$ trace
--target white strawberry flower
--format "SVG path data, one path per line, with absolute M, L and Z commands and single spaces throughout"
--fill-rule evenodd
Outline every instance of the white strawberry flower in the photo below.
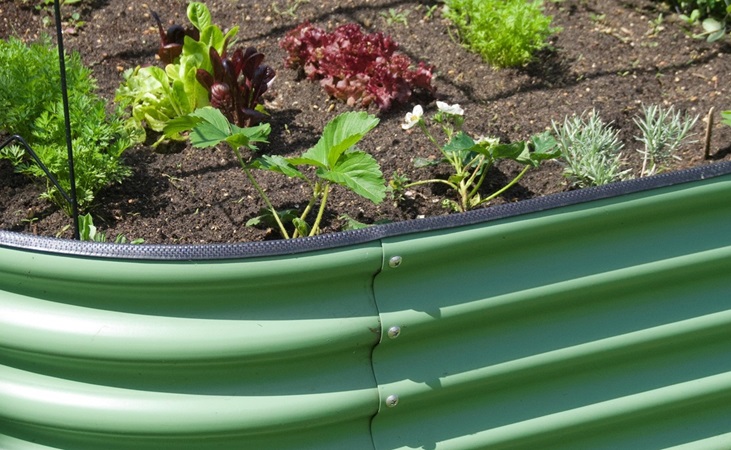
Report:
M 441 101 L 437 101 L 436 103 L 439 111 L 447 114 L 459 116 L 464 116 L 464 111 L 459 104 L 450 105 L 446 103 Z
M 404 121 L 402 125 L 402 129 L 407 130 L 412 128 L 419 123 L 422 119 L 424 111 L 421 105 L 416 105 L 413 109 L 413 111 L 406 114 Z
M 485 147 L 491 147 L 499 144 L 500 143 L 500 139 L 495 137 L 485 136 L 479 136 L 475 141 L 476 144 L 481 145 Z

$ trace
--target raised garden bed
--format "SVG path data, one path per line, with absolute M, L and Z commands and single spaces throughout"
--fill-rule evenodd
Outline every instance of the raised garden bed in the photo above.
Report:
M 716 124 L 710 147 L 711 161 L 705 160 L 702 142 L 682 147 L 671 171 L 728 158 L 731 127 L 718 125 L 720 111 L 727 109 L 728 89 L 722 78 L 731 68 L 728 43 L 709 43 L 687 36 L 682 23 L 658 2 L 643 0 L 619 3 L 612 1 L 583 2 L 546 2 L 546 12 L 562 30 L 549 39 L 551 47 L 539 53 L 535 61 L 524 68 L 495 70 L 451 39 L 449 25 L 438 10 L 426 20 L 428 6 L 413 2 L 348 2 L 300 3 L 293 16 L 282 13 L 282 2 L 224 2 L 208 3 L 215 21 L 225 28 L 240 24 L 240 44 L 256 46 L 278 73 L 265 102 L 271 116 L 272 134 L 264 152 L 286 156 L 298 155 L 314 144 L 330 118 L 351 108 L 328 97 L 318 84 L 299 78 L 296 71 L 284 67 L 285 54 L 277 42 L 304 19 L 329 29 L 348 22 L 360 23 L 367 32 L 382 31 L 392 36 L 407 56 L 436 66 L 436 99 L 460 104 L 466 112 L 465 130 L 474 135 L 494 135 L 506 142 L 524 140 L 568 116 L 596 108 L 603 119 L 618 129 L 629 165 L 636 174 L 641 164 L 634 120 L 644 103 L 671 106 L 702 118 L 714 107 Z M 134 170 L 131 179 L 102 191 L 91 211 L 98 227 L 113 237 L 119 233 L 151 243 L 240 242 L 279 238 L 277 231 L 244 226 L 263 206 L 227 147 L 210 150 L 178 145 L 154 153 L 148 145 L 127 150 L 125 161 Z M 167 21 L 185 24 L 185 5 L 177 2 L 155 2 L 144 5 L 111 2 L 86 5 L 78 9 L 85 24 L 66 38 L 66 46 L 80 52 L 98 80 L 101 94 L 111 100 L 125 70 L 140 65 L 154 65 L 159 36 L 149 9 L 157 11 Z M 379 115 L 380 123 L 359 145 L 378 160 L 387 179 L 396 172 L 411 174 L 413 179 L 447 175 L 436 168 L 414 169 L 412 159 L 435 157 L 435 150 L 420 132 L 405 132 L 400 124 L 416 102 L 424 105 L 429 113 L 435 110 L 433 100 L 418 98 Z M 70 237 L 69 219 L 50 204 L 37 198 L 42 189 L 20 175 L 14 175 L 8 161 L 0 161 L 0 196 L 3 200 L 0 228 L 40 235 Z M 340 231 L 345 226 L 344 213 L 366 224 L 384 220 L 399 221 L 450 213 L 440 205 L 447 192 L 438 185 L 417 187 L 398 205 L 388 200 L 377 206 L 352 194 L 335 191 L 324 219 L 324 232 Z M 564 191 L 571 186 L 561 175 L 563 166 L 549 160 L 491 203 L 498 204 Z M 4 26 L 0 37 L 16 36 L 31 39 L 52 29 L 42 25 L 44 14 L 21 2 L 9 2 L 2 5 Z M 307 200 L 305 191 L 279 174 L 256 173 L 277 208 L 303 208 Z M 489 174 L 486 191 L 494 191 L 515 175 L 520 166 L 506 161 Z M 408 25 L 392 20 L 391 9 L 398 13 L 410 12 L 406 17 Z M 695 129 L 697 139 L 703 140 L 704 125 L 700 120 Z
M 240 199 L 255 198 L 228 151 L 182 148 L 170 154 L 153 153 L 147 146 L 128 151 L 135 173 L 131 181 L 103 192 L 97 212 L 107 233 L 146 238 L 146 245 L 116 245 L 52 238 L 69 220 L 37 200 L 38 190 L 0 163 L 4 229 L 0 234 L 0 447 L 12 449 L 207 449 L 211 448 L 344 449 L 507 449 L 726 448 L 731 434 L 730 293 L 727 276 L 731 267 L 731 162 L 705 165 L 700 147 L 686 148 L 671 172 L 596 188 L 569 190 L 558 164 L 545 164 L 487 208 L 446 215 L 440 189 L 418 188 L 406 204 L 367 208 L 348 196 L 336 197 L 321 236 L 289 240 L 274 239 L 277 233 L 241 226 L 258 207 Z M 409 27 L 387 26 L 409 53 L 449 68 L 437 79 L 438 98 L 461 104 L 468 112 L 468 129 L 515 141 L 544 130 L 550 118 L 597 106 L 629 142 L 631 121 L 641 102 L 665 101 L 700 115 L 712 107 L 725 109 L 728 46 L 685 39 L 678 25 L 668 21 L 657 34 L 648 34 L 647 21 L 656 18 L 655 2 L 566 1 L 546 4 L 564 30 L 537 63 L 521 70 L 493 71 L 450 41 L 440 18 L 419 22 L 416 4 L 376 2 L 300 5 L 298 15 L 326 25 L 355 20 L 371 27 L 386 22 L 388 8 L 412 8 Z M 146 61 L 155 50 L 155 31 L 142 24 L 147 10 L 118 2 L 94 4 L 78 37 L 69 39 L 106 80 L 117 79 L 119 70 Z M 328 100 L 317 87 L 281 70 L 268 104 L 273 112 L 272 148 L 297 154 L 312 146 L 324 123 L 347 107 Z M 410 167 L 412 156 L 428 156 L 426 140 L 401 128 L 406 108 L 381 115 L 381 124 L 361 145 L 398 170 Z M 274 14 L 271 4 L 210 4 L 218 18 L 244 17 L 244 36 L 274 59 L 281 55 L 271 40 L 286 33 L 295 20 Z M 394 223 L 338 233 L 340 208 L 362 220 L 399 219 Z M 278 201 L 296 203 L 299 193 L 285 190 L 281 177 L 261 177 Z M 711 159 L 727 159 L 729 129 L 718 127 L 711 144 Z M 119 26 L 118 51 L 89 40 L 85 32 L 111 30 Z M 41 22 L 34 12 L 2 4 L 2 16 Z M 517 168 L 505 163 L 493 173 L 502 182 Z M 152 6 L 162 13 L 184 5 L 162 2 Z M 13 26 L 14 33 L 30 38 L 30 25 Z M 117 82 L 102 82 L 102 92 L 111 93 Z

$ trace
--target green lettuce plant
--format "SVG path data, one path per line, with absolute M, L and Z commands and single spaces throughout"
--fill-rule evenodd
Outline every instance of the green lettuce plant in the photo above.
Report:
M 476 208 L 489 202 L 517 183 L 531 167 L 537 167 L 542 161 L 559 157 L 554 138 L 547 133 L 534 136 L 527 142 L 516 142 L 502 145 L 497 138 L 487 137 L 473 138 L 461 130 L 464 119 L 464 110 L 458 105 L 449 105 L 443 102 L 437 102 L 438 110 L 431 119 L 440 125 L 446 137 L 444 145 L 440 145 L 431 133 L 423 116 L 423 108 L 417 104 L 411 113 L 407 113 L 402 128 L 406 131 L 418 125 L 440 153 L 440 158 L 432 159 L 414 158 L 415 167 L 422 167 L 446 164 L 450 166 L 452 173 L 447 179 L 436 178 L 432 179 L 413 181 L 403 174 L 395 174 L 390 182 L 391 189 L 395 197 L 399 198 L 404 191 L 410 187 L 427 184 L 443 184 L 455 192 L 459 200 L 443 199 L 443 206 L 461 212 Z M 480 191 L 490 170 L 499 160 L 513 160 L 525 166 L 521 172 L 502 188 L 484 197 Z
M 192 37 L 193 33 L 182 35 L 183 42 L 181 53 L 162 69 L 156 66 L 138 67 L 127 70 L 124 74 L 124 81 L 116 92 L 115 99 L 122 107 L 130 110 L 130 122 L 139 132 L 141 140 L 145 139 L 145 128 L 161 133 L 170 120 L 189 114 L 199 108 L 210 104 L 209 92 L 197 79 L 198 70 L 212 72 L 213 68 L 210 56 L 212 48 L 219 54 L 225 54 L 226 48 L 238 32 L 238 27 L 233 28 L 224 34 L 220 28 L 212 23 L 212 17 L 207 7 L 201 2 L 191 2 L 187 8 L 187 16 L 199 36 L 198 41 Z M 156 146 L 165 139 L 184 140 L 184 136 L 169 133 L 155 142 Z M 161 38 L 161 51 L 171 44 L 166 39 Z M 171 54 L 166 50 L 165 55 Z
M 270 130 L 269 124 L 243 128 L 231 123 L 218 109 L 206 107 L 171 122 L 166 129 L 166 133 L 178 133 L 190 129 L 190 142 L 195 147 L 213 147 L 224 141 L 231 147 L 242 170 L 266 205 L 266 216 L 274 222 L 284 239 L 318 235 L 330 193 L 337 186 L 344 187 L 359 195 L 376 203 L 381 202 L 385 196 L 385 182 L 378 164 L 372 156 L 353 147 L 380 122 L 375 116 L 362 112 L 347 112 L 336 117 L 325 126 L 323 133 L 316 145 L 299 156 L 290 158 L 266 154 L 256 159 L 251 155 L 244 156 L 240 149 L 256 151 L 256 143 L 265 142 Z M 298 215 L 291 211 L 278 211 L 252 173 L 252 169 L 269 170 L 306 183 L 312 192 L 305 209 Z M 293 230 L 289 230 L 284 222 L 291 222 Z M 248 223 L 252 224 L 265 218 L 259 217 Z M 313 221 L 307 221 L 316 209 Z
M 466 47 L 482 56 L 484 60 L 497 67 L 512 67 L 521 66 L 529 62 L 537 51 L 547 46 L 546 40 L 552 34 L 560 30 L 551 26 L 552 18 L 543 14 L 542 0 L 529 1 L 525 0 L 445 0 L 444 16 L 453 22 L 459 31 L 459 35 Z

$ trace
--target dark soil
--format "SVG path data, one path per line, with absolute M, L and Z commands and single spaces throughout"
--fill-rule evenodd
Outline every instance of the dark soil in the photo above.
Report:
M 350 107 L 329 99 L 319 85 L 299 78 L 297 72 L 283 67 L 284 53 L 278 46 L 279 38 L 305 19 L 328 29 L 353 21 L 372 31 L 380 30 L 393 36 L 407 55 L 437 66 L 437 99 L 460 104 L 466 112 L 465 130 L 474 135 L 495 135 L 507 142 L 525 139 L 569 115 L 597 108 L 602 118 L 620 129 L 626 154 L 636 172 L 640 168 L 633 119 L 641 110 L 641 104 L 660 104 L 705 117 L 713 106 L 717 123 L 720 111 L 731 109 L 726 75 L 731 73 L 731 46 L 724 42 L 710 43 L 688 37 L 681 22 L 662 3 L 645 0 L 566 0 L 546 3 L 546 11 L 563 30 L 550 39 L 551 48 L 538 54 L 536 61 L 524 68 L 495 70 L 451 39 L 449 25 L 438 11 L 430 21 L 423 18 L 434 1 L 380 0 L 316 0 L 300 4 L 293 17 L 277 14 L 295 1 L 220 0 L 207 2 L 216 23 L 225 28 L 240 24 L 239 43 L 258 47 L 278 74 L 265 106 L 272 113 L 270 144 L 263 149 L 271 154 L 296 155 L 315 144 L 326 122 Z M 234 242 L 278 238 L 276 231 L 244 226 L 247 220 L 256 215 L 263 205 L 237 166 L 230 149 L 202 150 L 179 144 L 159 153 L 146 146 L 129 149 L 124 159 L 134 172 L 133 177 L 98 194 L 98 205 L 92 210 L 97 226 L 111 236 L 120 234 L 154 243 Z M 64 12 L 79 11 L 86 25 L 64 38 L 67 48 L 80 52 L 98 80 L 100 94 L 111 102 L 125 68 L 154 64 L 159 38 L 148 8 L 156 10 L 167 22 L 185 23 L 186 0 L 152 0 L 146 3 L 102 0 L 84 1 L 81 6 L 64 6 Z M 70 219 L 38 197 L 42 189 L 13 171 L 7 161 L 0 161 L 0 229 L 70 238 Z M 412 174 L 411 179 L 444 175 L 445 171 L 412 168 L 411 158 L 436 154 L 422 134 L 405 132 L 399 126 L 413 103 L 378 115 L 382 122 L 359 145 L 377 158 L 387 179 L 396 171 Z M 367 223 L 385 220 L 399 221 L 449 213 L 440 206 L 445 191 L 438 187 L 415 188 L 399 205 L 389 199 L 376 207 L 353 194 L 336 190 L 329 204 L 325 226 L 326 233 L 343 229 L 343 213 Z M 29 40 L 53 30 L 42 24 L 43 14 L 32 7 L 41 1 L 0 1 L 0 39 L 13 35 Z M 551 161 L 529 172 L 521 182 L 492 203 L 511 202 L 570 189 L 559 162 Z M 307 199 L 305 188 L 277 174 L 255 173 L 278 207 L 302 208 Z M 731 127 L 716 125 L 710 147 L 711 160 L 730 159 Z M 707 163 L 701 142 L 683 148 L 673 170 Z M 492 191 L 517 173 L 518 166 L 504 162 L 489 174 Z M 408 25 L 387 22 L 381 13 L 410 10 Z M 695 130 L 702 142 L 705 125 L 700 120 Z M 435 108 L 433 100 L 422 101 L 429 115 Z M 649 23 L 664 14 L 660 28 Z

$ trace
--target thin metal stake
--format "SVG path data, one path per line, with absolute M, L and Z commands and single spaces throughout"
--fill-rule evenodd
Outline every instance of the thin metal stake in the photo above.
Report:
M 67 86 L 65 60 L 65 54 L 63 44 L 62 29 L 60 7 L 60 0 L 55 0 L 54 4 L 54 8 L 58 49 L 59 55 L 60 75 L 62 94 L 65 123 L 65 129 L 67 148 L 69 169 L 70 187 L 70 192 L 74 230 L 74 238 L 80 241 L 79 222 L 79 215 L 76 188 L 71 132 L 68 95 Z

